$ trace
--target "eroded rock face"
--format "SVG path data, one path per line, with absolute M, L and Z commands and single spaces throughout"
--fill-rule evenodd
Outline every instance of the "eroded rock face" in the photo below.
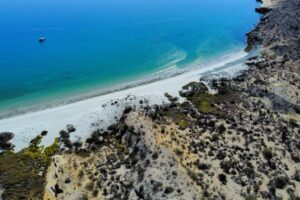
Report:
M 261 52 L 259 56 L 247 63 L 250 67 L 241 86 L 249 93 L 251 97 L 258 97 L 268 101 L 269 102 L 265 105 L 272 110 L 278 112 L 288 118 L 293 120 L 298 119 L 299 111 L 300 69 L 299 60 L 300 42 L 300 2 L 297 0 L 284 0 L 279 2 L 276 6 L 262 16 L 261 20 L 254 30 L 247 34 L 248 42 L 247 50 L 249 51 L 254 49 L 259 46 Z
M 295 58 L 294 61 L 298 61 L 297 53 L 289 51 L 295 47 L 299 47 L 299 43 L 295 42 L 299 40 L 299 15 L 299 1 L 295 0 L 281 0 L 275 8 L 271 9 L 263 7 L 257 9 L 257 11 L 261 11 L 264 15 L 259 23 L 253 31 L 248 34 L 248 51 L 255 45 L 263 45 L 263 47 L 270 47 L 278 54 L 273 56 L 273 57 L 285 55 L 291 58 Z

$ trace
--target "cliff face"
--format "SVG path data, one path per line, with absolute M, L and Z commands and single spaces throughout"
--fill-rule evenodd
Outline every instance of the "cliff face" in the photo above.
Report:
M 299 53 L 295 52 L 299 49 L 299 38 L 300 30 L 299 26 L 300 22 L 299 16 L 300 12 L 300 2 L 296 0 L 283 1 L 277 2 L 276 7 L 270 8 L 261 7 L 261 9 L 269 9 L 261 18 L 260 22 L 253 31 L 248 34 L 248 45 L 247 49 L 250 50 L 255 45 L 262 45 L 263 48 L 267 48 L 273 51 L 279 57 L 283 57 L 286 59 L 291 59 L 295 61 L 299 60 Z
M 279 112 L 287 117 L 294 118 L 295 120 L 299 120 L 300 105 L 300 98 L 299 94 L 300 86 L 300 17 L 300 2 L 296 0 L 290 0 L 288 1 L 281 1 L 276 4 L 276 7 L 272 8 L 271 11 L 262 16 L 260 22 L 253 31 L 247 34 L 248 40 L 248 46 L 246 50 L 249 51 L 259 46 L 261 53 L 257 59 L 254 59 L 248 62 L 250 69 L 247 75 L 247 81 L 245 82 L 252 84 L 244 89 L 249 90 L 265 90 L 266 94 L 265 97 L 270 101 L 269 108 Z M 254 81 L 256 82 L 254 86 Z

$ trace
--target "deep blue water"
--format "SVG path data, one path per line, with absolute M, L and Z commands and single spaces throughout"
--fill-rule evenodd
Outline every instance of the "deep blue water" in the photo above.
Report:
M 174 62 L 178 68 L 185 67 L 197 60 L 204 61 L 238 48 L 242 48 L 245 44 L 245 33 L 251 30 L 260 17 L 253 11 L 257 5 L 255 0 L 42 0 L 0 0 L 0 110 L 15 108 L 31 105 L 60 97 L 66 97 L 97 89 L 105 88 L 139 78 L 171 66 Z M 45 36 L 47 40 L 43 43 L 37 42 L 40 36 Z

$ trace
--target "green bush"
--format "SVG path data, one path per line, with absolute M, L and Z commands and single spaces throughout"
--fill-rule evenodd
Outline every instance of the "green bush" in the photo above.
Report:
M 164 193 L 169 194 L 173 192 L 174 190 L 174 188 L 169 186 L 167 188 L 166 186 Z
M 2 196 L 3 200 L 7 199 L 11 200 L 18 199 L 42 199 L 43 194 L 44 190 L 44 185 L 46 173 L 52 157 L 55 152 L 58 148 L 58 139 L 55 139 L 54 143 L 50 146 L 45 148 L 43 146 L 39 147 L 42 137 L 38 136 L 32 140 L 30 146 L 20 151 L 15 153 L 11 151 L 6 151 L 0 155 L 0 180 L 1 184 L 4 189 L 4 192 Z

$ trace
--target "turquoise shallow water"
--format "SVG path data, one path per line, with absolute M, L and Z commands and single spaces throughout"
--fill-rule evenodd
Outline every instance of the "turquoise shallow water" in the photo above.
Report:
M 1 0 L 0 5 L 0 111 L 19 108 L 80 94 L 97 89 L 107 88 L 130 81 L 175 65 L 177 69 L 187 67 L 196 60 L 200 62 L 209 60 L 236 49 L 242 49 L 245 45 L 245 33 L 251 30 L 260 17 L 253 11 L 257 5 L 255 0 L 128 0 L 46 0 L 42 1 L 34 0 Z M 47 40 L 43 43 L 37 42 L 40 36 L 45 36 Z

